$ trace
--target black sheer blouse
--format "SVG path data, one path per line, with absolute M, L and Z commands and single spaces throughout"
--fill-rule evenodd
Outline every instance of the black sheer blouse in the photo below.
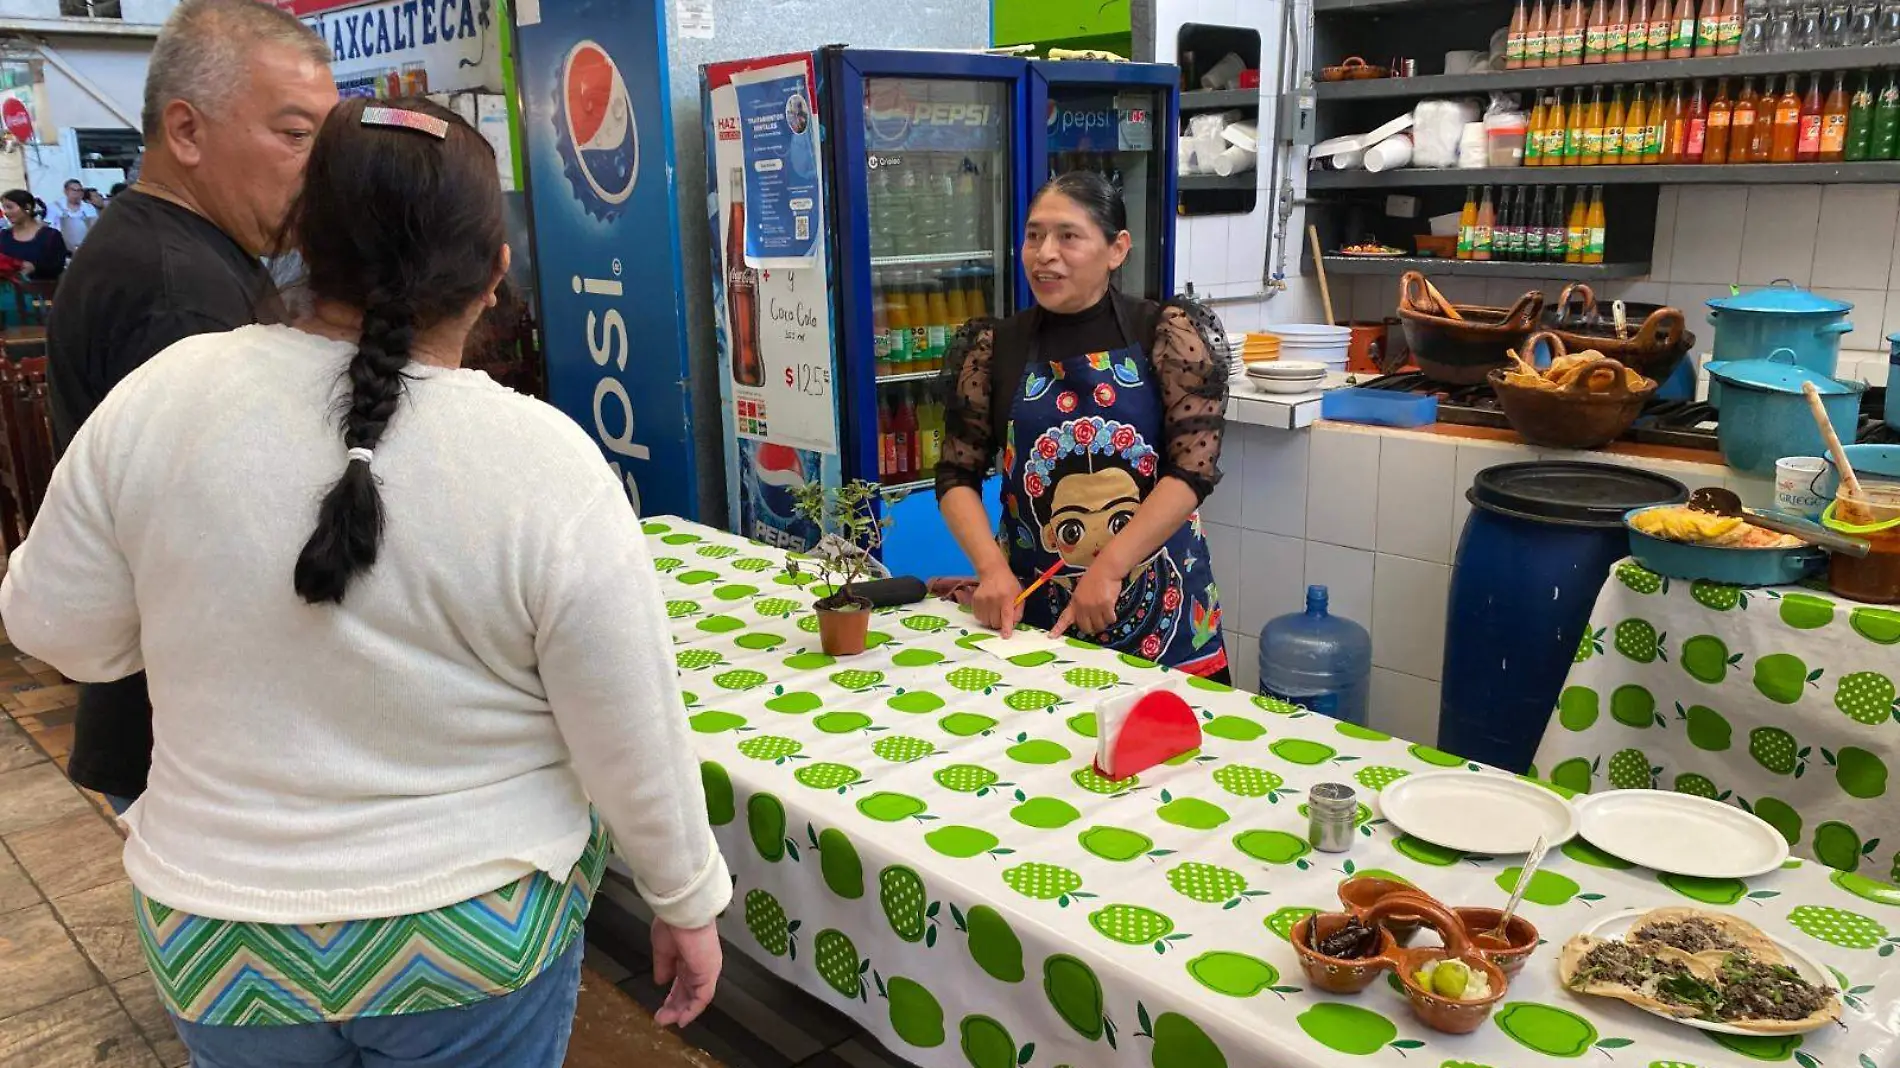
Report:
M 1091 326 L 1084 320 L 1099 310 L 1106 313 L 1108 300 L 1126 300 L 1112 292 L 1100 307 L 1076 316 L 1057 316 L 1035 308 L 1001 321 L 988 318 L 966 322 L 947 351 L 937 384 L 945 407 L 945 431 L 934 487 L 939 500 L 951 487 L 967 486 L 979 492 L 1003 440 L 1015 383 L 994 381 L 994 367 L 1020 382 L 1032 331 L 1040 334 L 1042 359 L 1056 360 L 1107 347 L 1090 341 Z M 1163 409 L 1163 465 L 1159 475 L 1182 479 L 1203 501 L 1220 480 L 1219 460 L 1228 392 L 1228 347 L 1223 327 L 1211 312 L 1192 300 L 1178 296 L 1165 304 L 1127 302 L 1125 306 L 1131 327 L 1148 352 Z

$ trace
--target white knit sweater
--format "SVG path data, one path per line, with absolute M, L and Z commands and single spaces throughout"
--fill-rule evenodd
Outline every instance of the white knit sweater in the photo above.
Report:
M 63 457 L 29 539 L 12 555 L 0 598 L 7 634 L 17 646 L 80 681 L 107 681 L 148 670 L 156 745 L 148 791 L 129 813 L 125 866 L 134 884 L 154 901 L 212 918 L 273 923 L 307 923 L 423 912 L 476 896 L 539 869 L 564 879 L 586 844 L 591 796 L 658 916 L 683 927 L 708 923 L 730 900 L 730 878 L 710 832 L 656 579 L 635 514 L 595 445 L 562 414 L 471 371 L 411 366 L 406 398 L 373 457 L 388 524 L 376 567 L 351 585 L 342 606 L 308 606 L 292 590 L 293 565 L 314 524 L 317 502 L 346 465 L 335 414 L 351 346 L 279 326 L 192 337 L 166 350 L 114 389 Z

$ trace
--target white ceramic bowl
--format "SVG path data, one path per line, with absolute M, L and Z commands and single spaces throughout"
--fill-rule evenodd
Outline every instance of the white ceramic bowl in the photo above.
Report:
M 1254 364 L 1247 366 L 1247 374 L 1251 377 L 1262 379 L 1304 379 L 1324 376 L 1328 368 L 1326 362 L 1300 359 L 1283 359 L 1281 360 Z

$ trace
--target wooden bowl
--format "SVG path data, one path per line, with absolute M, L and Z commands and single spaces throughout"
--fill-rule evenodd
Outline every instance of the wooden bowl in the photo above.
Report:
M 1461 921 L 1477 952 L 1496 966 L 1508 977 L 1513 977 L 1521 970 L 1538 945 L 1539 934 L 1535 926 L 1521 915 L 1514 915 L 1506 931 L 1507 939 L 1505 947 L 1495 947 L 1477 936 L 1494 929 L 1503 911 L 1499 909 L 1486 907 L 1454 907 L 1451 911 Z
M 1308 943 L 1308 931 L 1317 923 L 1319 938 L 1330 936 L 1356 917 L 1352 912 L 1318 913 L 1302 920 L 1291 929 L 1289 936 L 1303 971 L 1311 984 L 1330 993 L 1357 994 L 1377 980 L 1382 973 L 1397 966 L 1399 949 L 1390 932 L 1379 926 L 1373 925 L 1379 936 L 1380 952 L 1372 957 L 1353 959 L 1330 957 L 1311 948 Z
M 1487 376 L 1509 423 L 1525 442 L 1534 446 L 1568 449 L 1595 449 L 1613 441 L 1629 429 L 1659 387 L 1654 380 L 1645 379 L 1646 387 L 1631 391 L 1625 382 L 1622 363 L 1606 356 L 1585 367 L 1568 386 L 1558 389 L 1541 389 L 1510 384 L 1503 369 L 1492 370 Z M 1548 341 L 1555 358 L 1565 355 L 1565 344 L 1553 334 L 1546 332 L 1529 337 L 1522 352 L 1534 352 L 1540 340 Z M 1585 386 L 1588 378 L 1602 368 L 1614 371 L 1615 382 L 1609 390 L 1591 391 Z

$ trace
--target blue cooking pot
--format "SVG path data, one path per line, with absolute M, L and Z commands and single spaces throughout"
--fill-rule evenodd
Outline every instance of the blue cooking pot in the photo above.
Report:
M 1626 514 L 1631 556 L 1649 570 L 1671 578 L 1708 581 L 1737 586 L 1758 587 L 1792 584 L 1824 570 L 1828 559 L 1825 551 L 1810 545 L 1787 549 L 1751 548 L 1731 548 L 1675 542 L 1644 533 L 1628 522 L 1636 516 L 1653 508 L 1638 508 Z
M 1707 367 L 1712 380 L 1723 384 L 1718 440 L 1724 460 L 1735 470 L 1772 477 L 1777 460 L 1783 457 L 1822 455 L 1826 448 L 1802 390 L 1803 383 L 1813 382 L 1836 434 L 1844 441 L 1854 441 L 1858 425 L 1860 394 L 1868 387 L 1862 382 L 1843 383 L 1795 364 L 1796 354 L 1785 348 L 1772 352 L 1768 359 L 1711 362 Z
M 1725 361 L 1753 361 L 1780 348 L 1793 351 L 1798 366 L 1832 377 L 1837 368 L 1842 336 L 1855 328 L 1845 317 L 1854 306 L 1849 302 L 1824 297 L 1794 286 L 1783 279 L 1769 286 L 1741 294 L 1707 301 L 1710 322 L 1714 325 L 1713 359 Z

